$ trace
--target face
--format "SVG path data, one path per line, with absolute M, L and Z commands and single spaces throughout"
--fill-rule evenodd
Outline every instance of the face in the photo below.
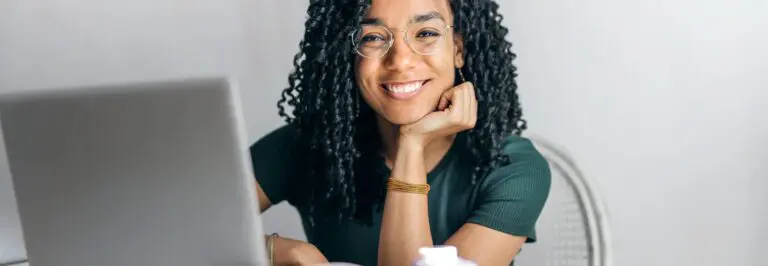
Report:
M 452 25 L 453 17 L 447 0 L 374 0 L 360 31 L 354 37 L 358 52 L 369 56 L 358 55 L 356 62 L 356 81 L 364 99 L 380 117 L 396 125 L 402 125 L 414 123 L 429 113 L 434 111 L 443 92 L 453 87 L 455 79 L 455 69 L 463 66 L 462 44 L 460 36 L 454 34 L 453 29 L 444 27 Z

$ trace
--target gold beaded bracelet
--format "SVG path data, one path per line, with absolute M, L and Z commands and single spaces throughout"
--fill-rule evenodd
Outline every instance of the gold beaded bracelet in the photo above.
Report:
M 427 195 L 430 189 L 429 184 L 414 184 L 408 183 L 390 178 L 387 182 L 387 189 L 391 191 L 395 191 L 408 193 L 423 194 Z

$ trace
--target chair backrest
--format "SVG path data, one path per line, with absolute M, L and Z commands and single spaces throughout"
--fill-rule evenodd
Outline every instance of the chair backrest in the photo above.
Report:
M 610 266 L 612 261 L 611 257 L 612 253 L 606 213 L 601 201 L 597 195 L 590 179 L 582 175 L 573 160 L 560 149 L 542 138 L 530 137 L 534 144 L 549 162 L 552 173 L 552 188 L 547 202 L 537 224 L 537 243 L 524 246 L 522 251 L 516 260 L 514 265 L 571 266 Z

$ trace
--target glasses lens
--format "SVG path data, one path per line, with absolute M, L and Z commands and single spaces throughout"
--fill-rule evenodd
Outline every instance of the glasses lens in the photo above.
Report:
M 440 20 L 434 19 L 432 20 L 411 25 L 408 29 L 407 36 L 408 43 L 414 52 L 425 55 L 430 55 L 435 53 L 441 49 L 445 42 L 446 28 L 446 24 Z
M 393 37 L 389 30 L 382 26 L 368 25 L 369 26 L 364 26 L 357 30 L 353 36 L 354 47 L 359 54 L 366 57 L 380 57 L 388 50 L 390 43 Z

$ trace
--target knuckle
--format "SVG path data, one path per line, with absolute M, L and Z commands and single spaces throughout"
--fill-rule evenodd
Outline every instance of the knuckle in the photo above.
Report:
M 455 124 L 461 124 L 462 122 L 462 118 L 459 112 L 455 112 L 450 118 L 451 122 Z

